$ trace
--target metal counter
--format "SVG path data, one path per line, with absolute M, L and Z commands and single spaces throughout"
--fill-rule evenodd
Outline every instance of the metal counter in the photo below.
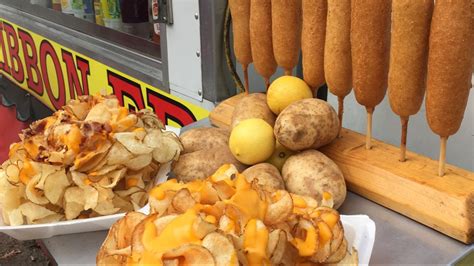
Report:
M 448 264 L 468 250 L 470 246 L 461 243 L 412 220 L 372 202 L 355 194 L 349 192 L 345 202 L 340 210 L 342 214 L 367 214 L 376 224 L 376 237 L 370 265 L 391 264 Z M 64 264 L 95 264 L 95 256 L 107 232 L 105 231 L 87 233 L 59 236 L 44 240 L 45 244 L 59 265 Z
M 474 245 L 466 245 L 417 222 L 353 193 L 348 192 L 347 198 L 339 210 L 343 214 L 349 215 L 362 214 L 368 215 L 376 224 L 376 237 L 370 263 L 372 265 L 389 264 L 393 265 L 412 264 L 449 264 L 473 247 Z M 105 231 L 59 236 L 44 240 L 46 246 L 59 264 L 95 264 L 95 256 L 107 233 Z M 209 126 L 209 120 L 205 119 L 186 127 L 185 130 L 196 127 Z

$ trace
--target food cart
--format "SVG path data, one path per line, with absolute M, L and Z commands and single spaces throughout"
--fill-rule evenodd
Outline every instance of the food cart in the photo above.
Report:
M 85 95 L 114 94 L 120 104 L 132 113 L 145 109 L 151 110 L 161 121 L 178 135 L 194 128 L 214 126 L 231 130 L 234 111 L 246 88 L 252 93 L 265 92 L 272 81 L 290 72 L 278 58 L 277 49 L 273 46 L 276 60 L 274 74 L 261 79 L 255 56 L 247 68 L 235 44 L 242 40 L 234 27 L 227 1 L 197 0 L 147 1 L 147 18 L 142 18 L 135 24 L 105 15 L 98 17 L 87 16 L 87 1 L 82 1 L 81 12 L 58 11 L 56 1 L 0 0 L 0 92 L 4 106 L 15 106 L 16 117 L 27 122 L 17 127 L 24 128 L 33 121 L 49 116 L 52 112 L 62 109 L 69 101 Z M 445 177 L 438 177 L 438 136 L 430 131 L 425 118 L 426 109 L 423 105 L 417 115 L 411 116 L 408 143 L 407 162 L 398 161 L 399 119 L 392 111 L 384 90 L 367 132 L 365 118 L 367 109 L 358 104 L 355 93 L 347 94 L 344 119 L 339 117 L 343 127 L 339 138 L 319 149 L 342 169 L 348 191 L 343 204 L 338 210 L 342 216 L 347 238 L 359 249 L 359 263 L 384 264 L 454 264 L 473 255 L 474 209 L 472 201 L 474 187 L 472 125 L 474 113 L 471 94 L 467 93 L 464 103 L 468 102 L 463 122 L 457 134 L 450 137 Z M 19 225 L 10 231 L 6 225 L 4 232 L 21 240 L 38 238 L 58 264 L 93 264 L 111 225 L 124 214 L 114 214 L 106 216 L 38 225 Z M 300 55 L 300 44 L 296 47 L 293 74 L 310 84 L 304 69 L 310 69 Z M 310 86 L 316 92 L 314 96 L 325 100 L 334 107 L 340 103 L 324 83 Z M 321 39 L 303 39 L 303 49 L 317 50 L 322 46 L 315 43 Z M 17 140 L 15 131 L 8 139 L 8 144 Z M 326 16 L 327 6 L 322 11 L 315 5 L 314 9 Z M 281 28 L 298 29 L 282 22 Z M 377 14 L 386 19 L 390 16 L 390 6 L 387 14 Z M 385 76 L 388 72 L 388 52 L 384 51 L 387 58 Z M 99 8 L 105 8 L 101 1 L 95 1 Z M 366 150 L 364 145 L 373 145 L 372 149 Z M 287 14 L 293 10 L 290 3 Z

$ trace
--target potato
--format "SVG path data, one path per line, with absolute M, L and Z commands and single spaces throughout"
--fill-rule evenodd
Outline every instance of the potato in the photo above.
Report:
M 212 127 L 207 128 L 197 128 L 191 129 L 185 132 L 180 136 L 180 140 L 183 145 L 184 149 L 183 154 L 193 152 L 200 150 L 207 149 L 205 150 L 213 149 L 220 146 L 227 146 L 229 138 L 230 132 L 224 129 Z
M 293 103 L 284 109 L 277 118 L 274 128 L 274 133 L 277 141 L 287 148 L 294 151 L 303 150 L 310 148 L 316 149 L 329 143 L 337 137 L 339 129 L 339 120 L 336 112 L 330 104 L 322 100 L 312 98 L 310 99 L 304 99 Z
M 240 121 L 251 118 L 259 118 L 264 120 L 268 123 L 273 127 L 275 122 L 275 116 L 268 106 L 267 104 L 266 95 L 263 93 L 253 93 L 243 97 L 236 105 L 233 114 L 231 127 L 234 128 Z
M 346 196 L 346 186 L 342 172 L 336 164 L 330 159 L 319 151 L 313 150 L 307 150 L 289 157 L 285 163 L 282 170 L 282 174 L 287 190 L 292 193 L 310 196 L 321 202 L 322 198 L 323 192 L 329 192 L 332 196 L 334 200 L 334 206 L 336 209 L 340 207 Z
M 258 184 L 267 188 L 274 190 L 285 189 L 284 186 L 283 179 L 279 171 L 276 167 L 271 164 L 267 163 L 260 163 L 246 169 L 242 173 L 250 183 L 253 179 L 258 179 Z
M 221 165 L 228 163 L 234 164 L 239 171 L 244 171 L 245 166 L 235 159 L 227 146 L 218 146 L 211 149 L 205 149 L 183 154 L 173 166 L 173 172 L 178 180 L 188 182 L 197 179 L 205 179 L 214 173 Z

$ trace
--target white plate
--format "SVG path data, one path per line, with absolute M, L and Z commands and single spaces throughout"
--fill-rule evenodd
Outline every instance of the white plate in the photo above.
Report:
M 9 226 L 5 225 L 2 219 L 2 215 L 0 215 L 0 232 L 4 233 L 18 240 L 25 240 L 49 238 L 53 236 L 78 233 L 108 230 L 114 222 L 124 216 L 124 212 L 119 214 L 116 214 L 91 218 L 57 222 L 53 223 L 15 226 Z M 155 183 L 158 184 L 164 182 L 168 177 L 171 164 L 170 163 L 162 165 L 155 179 Z M 171 131 L 178 135 L 179 135 L 180 129 L 166 126 L 166 130 Z M 145 213 L 149 213 L 149 208 L 146 204 L 140 211 Z
M 18 240 L 23 240 L 42 239 L 49 238 L 53 236 L 78 233 L 100 231 L 109 229 L 113 223 L 124 216 L 123 212 L 118 214 L 109 215 L 98 217 L 56 222 L 55 223 L 41 224 L 26 225 L 12 226 L 4 225 L 1 214 L 0 217 L 0 232 L 4 233 Z M 166 181 L 170 168 L 170 164 L 165 164 L 160 168 L 155 181 L 157 184 Z M 149 206 L 147 205 L 138 211 L 148 214 L 149 212 Z
M 348 246 L 356 248 L 358 252 L 359 265 L 368 265 L 369 263 L 375 239 L 376 227 L 374 221 L 370 219 L 367 215 L 341 215 L 341 219 L 344 229 L 344 234 L 348 242 Z

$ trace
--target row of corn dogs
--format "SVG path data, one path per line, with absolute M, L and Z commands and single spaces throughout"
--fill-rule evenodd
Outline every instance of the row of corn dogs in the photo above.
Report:
M 402 130 L 400 161 L 405 160 L 407 130 L 409 117 L 419 111 L 426 91 L 426 109 L 429 126 L 441 139 L 439 175 L 444 176 L 446 146 L 447 138 L 457 132 L 460 127 L 468 99 L 474 55 L 474 0 L 417 0 L 232 0 L 228 0 L 233 22 L 234 48 L 237 61 L 242 64 L 245 75 L 246 92 L 248 93 L 248 65 L 253 62 L 255 69 L 264 78 L 267 86 L 278 65 L 289 75 L 297 64 L 301 48 L 304 80 L 315 90 L 326 82 L 330 91 L 338 97 L 339 107 L 339 117 L 342 125 L 343 102 L 353 86 L 358 103 L 365 106 L 368 114 L 366 148 L 371 149 L 372 115 L 375 108 L 384 98 L 388 87 L 391 108 L 401 118 Z

